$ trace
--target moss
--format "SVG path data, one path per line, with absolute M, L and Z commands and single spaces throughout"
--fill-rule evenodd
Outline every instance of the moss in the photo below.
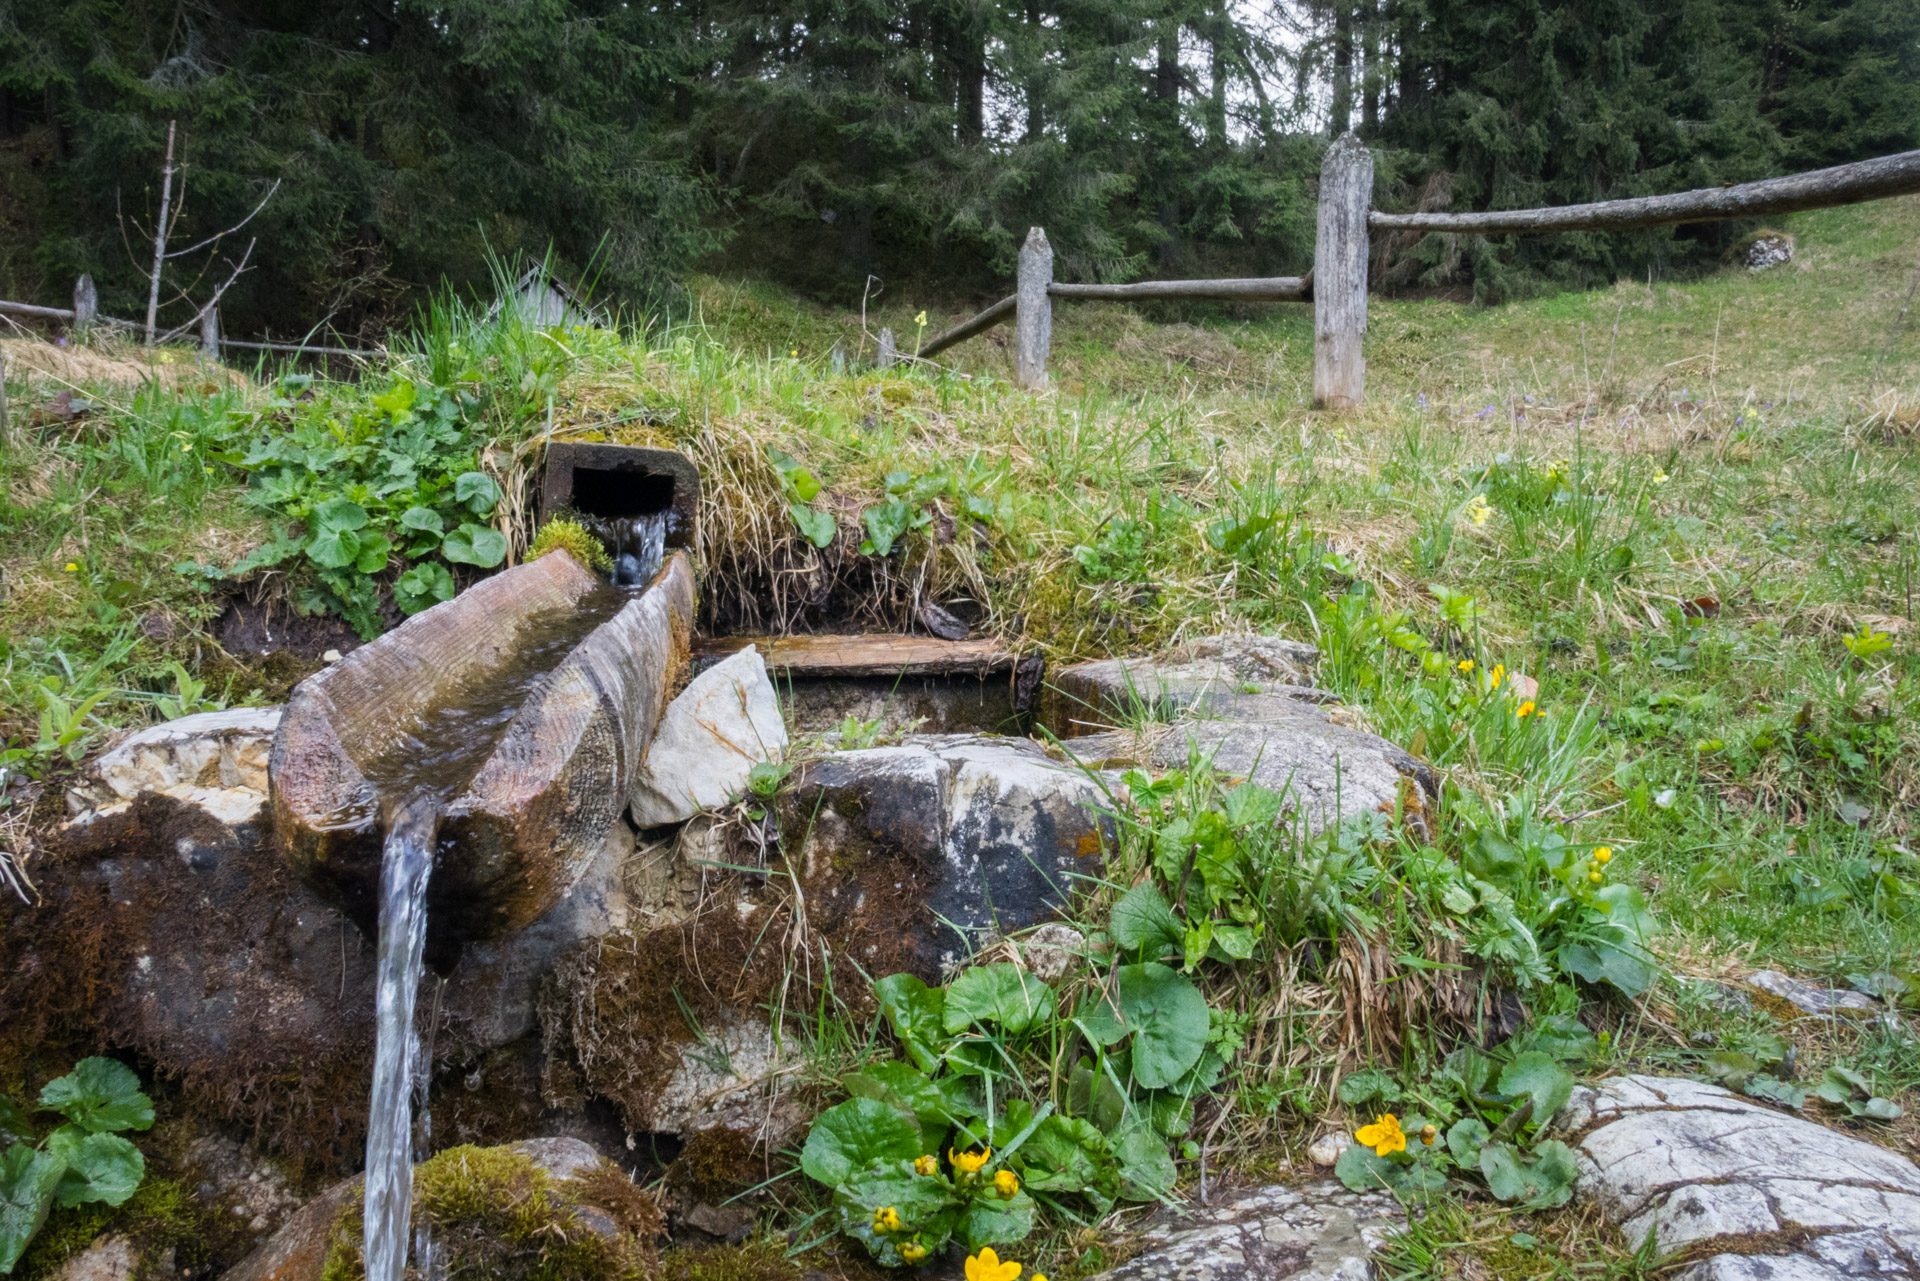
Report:
M 52 1276 L 68 1261 L 108 1233 L 125 1236 L 150 1258 L 172 1249 L 176 1265 L 190 1267 L 208 1259 L 211 1244 L 225 1234 L 217 1212 L 195 1200 L 181 1182 L 171 1179 L 152 1179 L 143 1184 L 128 1201 L 117 1207 L 95 1204 L 54 1210 L 17 1265 L 13 1276 L 23 1281 Z
M 797 1281 L 802 1272 L 801 1264 L 787 1256 L 785 1249 L 778 1241 L 759 1239 L 732 1246 L 689 1246 L 667 1250 L 661 1256 L 658 1275 L 661 1281 Z
M 570 519 L 557 518 L 546 521 L 538 531 L 526 557 L 530 561 L 556 550 L 564 550 L 587 568 L 604 572 L 612 569 L 612 560 L 599 540 L 580 523 Z
M 484 1276 L 502 1281 L 598 1281 L 649 1276 L 653 1259 L 652 1239 L 660 1225 L 659 1211 L 641 1191 L 627 1184 L 631 1197 L 610 1186 L 607 1168 L 597 1169 L 582 1179 L 559 1183 L 525 1155 L 509 1146 L 485 1148 L 463 1145 L 446 1151 L 417 1166 L 414 1178 L 414 1221 L 428 1225 L 450 1275 Z M 355 1196 L 336 1217 L 321 1281 L 359 1281 L 365 1274 L 361 1245 L 364 1222 L 364 1200 Z M 581 1216 L 580 1205 L 588 1202 L 605 1211 L 615 1228 L 608 1234 Z M 620 1202 L 603 1208 L 602 1198 Z M 643 1208 L 634 1197 L 650 1202 Z
M 755 1158 L 753 1142 L 749 1136 L 721 1126 L 697 1132 L 690 1138 L 667 1172 L 668 1183 L 687 1192 L 698 1200 L 717 1204 L 759 1181 L 763 1171 L 762 1163 Z

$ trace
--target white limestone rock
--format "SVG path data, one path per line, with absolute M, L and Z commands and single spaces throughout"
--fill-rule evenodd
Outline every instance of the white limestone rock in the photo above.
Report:
M 68 810 L 81 824 L 122 810 L 143 793 L 159 793 L 201 809 L 230 828 L 257 820 L 267 795 L 267 762 L 282 710 L 277 706 L 194 714 L 137 732 L 102 755 L 68 794 Z
M 1092 1281 L 1312 1281 L 1368 1281 L 1375 1274 L 1370 1259 L 1388 1237 L 1405 1227 L 1404 1211 L 1391 1196 L 1381 1193 L 1356 1194 L 1333 1181 L 1297 1186 L 1267 1186 L 1230 1193 L 1210 1206 L 1190 1205 L 1178 1216 L 1169 1216 L 1145 1233 L 1143 1252 Z
M 1741 1098 L 1719 1087 L 1682 1079 L 1627 1075 L 1577 1090 L 1556 1124 L 1576 1134 L 1581 1193 L 1594 1199 L 1636 1247 L 1652 1235 L 1663 1255 L 1687 1246 L 1700 1253 L 1724 1238 L 1728 1247 L 1686 1268 L 1674 1281 L 1816 1281 L 1859 1276 L 1916 1277 L 1915 1260 L 1920 1258 L 1920 1166 L 1883 1148 Z
M 645 828 L 683 822 L 701 812 L 723 806 L 745 792 L 753 765 L 779 760 L 789 741 L 777 696 L 759 651 L 750 645 L 696 677 L 667 707 L 632 786 L 630 798 L 634 825 Z

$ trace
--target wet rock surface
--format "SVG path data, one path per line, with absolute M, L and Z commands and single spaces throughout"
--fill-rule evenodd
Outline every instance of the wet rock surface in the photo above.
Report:
M 1857 1277 L 1920 1277 L 1920 1168 L 1902 1156 L 1817 1124 L 1762 1107 L 1718 1087 L 1681 1079 L 1627 1075 L 1577 1090 L 1556 1124 L 1575 1134 L 1581 1193 L 1594 1199 L 1636 1247 L 1651 1234 L 1662 1254 L 1685 1250 L 1686 1265 L 1675 1281 L 1833 1281 Z
M 1075 664 L 1049 676 L 1041 695 L 1040 723 L 1061 738 L 1099 731 L 1136 720 L 1170 721 L 1190 710 L 1205 712 L 1211 707 L 1222 714 L 1237 696 L 1278 695 L 1318 701 L 1328 696 L 1309 684 L 1320 655 L 1314 646 L 1271 636 L 1213 636 L 1192 641 L 1150 658 L 1117 658 Z
M 1106 794 L 1094 779 L 1057 763 L 1032 741 L 960 735 L 911 736 L 899 746 L 833 753 L 806 766 L 783 793 L 778 806 L 783 846 L 800 876 L 810 911 L 830 922 L 858 916 L 872 925 L 860 964 L 877 975 L 908 967 L 934 982 L 969 955 L 987 932 L 1007 934 L 1052 918 L 1073 893 L 1075 874 L 1093 875 L 1114 830 Z
M 753 765 L 780 760 L 789 740 L 777 696 L 760 652 L 749 646 L 698 675 L 666 708 L 633 783 L 630 814 L 640 828 L 683 822 L 704 810 L 717 808 L 746 793 Z
M 1780 972 L 1763 970 L 1746 976 L 1743 982 L 1750 987 L 1788 1002 L 1808 1014 L 1821 1015 L 1837 1014 L 1853 1017 L 1872 1017 L 1881 1010 L 1879 1003 L 1862 993 L 1811 980 L 1797 979 Z
M 1375 1274 L 1369 1258 L 1390 1235 L 1405 1225 L 1405 1214 L 1391 1196 L 1379 1193 L 1358 1194 L 1328 1180 L 1298 1187 L 1272 1186 L 1215 1193 L 1209 1206 L 1190 1205 L 1178 1215 L 1169 1215 L 1145 1232 L 1142 1251 L 1129 1261 L 1096 1277 L 1096 1281 L 1366 1281 Z

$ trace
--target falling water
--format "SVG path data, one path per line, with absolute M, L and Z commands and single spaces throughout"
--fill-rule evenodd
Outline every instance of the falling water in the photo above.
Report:
M 645 587 L 659 571 L 664 559 L 664 541 L 670 512 L 663 511 L 633 516 L 597 519 L 593 523 L 593 532 L 607 545 L 614 559 L 613 581 L 616 585 L 626 587 Z
M 367 1281 L 400 1281 L 406 1265 L 411 1211 L 413 1147 L 413 1081 L 420 1049 L 414 1018 L 415 999 L 422 975 L 426 924 L 425 896 L 433 860 L 433 847 L 441 816 L 438 798 L 419 794 L 398 808 L 389 821 L 381 874 L 376 1003 L 376 1045 L 365 1179 L 364 1256 Z

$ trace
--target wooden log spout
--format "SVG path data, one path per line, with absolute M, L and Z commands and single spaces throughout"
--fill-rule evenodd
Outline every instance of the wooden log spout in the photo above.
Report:
M 688 660 L 694 604 L 693 578 L 685 553 L 675 553 L 641 595 L 608 603 L 609 587 L 562 551 L 483 580 L 452 600 L 423 612 L 296 687 L 281 721 L 269 763 L 270 802 L 276 840 L 295 872 L 372 934 L 377 920 L 383 810 L 419 785 L 406 772 L 414 756 L 426 757 L 422 727 L 441 708 L 465 705 L 490 684 L 525 676 L 528 652 L 545 643 L 565 655 L 549 670 L 525 679 L 516 705 L 500 709 L 477 758 L 446 791 L 428 896 L 428 958 L 443 969 L 467 940 L 497 938 L 527 926 L 559 901 L 591 863 L 625 805 L 631 779 Z M 555 620 L 594 606 L 611 612 L 568 650 Z

